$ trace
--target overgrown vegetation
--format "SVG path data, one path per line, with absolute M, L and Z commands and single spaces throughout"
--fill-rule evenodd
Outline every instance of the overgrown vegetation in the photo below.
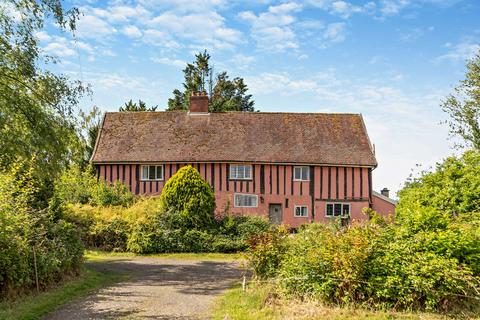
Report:
M 8 172 L 0 172 L 0 296 L 11 296 L 28 289 L 36 287 L 43 288 L 69 274 L 76 274 L 81 266 L 83 251 L 79 233 L 75 225 L 66 221 L 61 207 L 54 200 L 45 208 L 38 200 L 39 186 L 33 175 L 34 169 L 26 163 L 20 163 Z
M 397 209 L 397 218 L 394 222 L 385 220 L 370 212 L 371 218 L 368 222 L 345 227 L 335 224 L 328 225 L 314 224 L 302 228 L 296 236 L 290 237 L 281 229 L 274 230 L 250 240 L 249 260 L 257 278 L 278 280 L 277 293 L 289 297 L 311 298 L 327 304 L 344 305 L 360 305 L 365 307 L 439 311 L 466 310 L 477 312 L 480 287 L 480 213 L 478 209 L 480 177 L 480 152 L 471 151 L 458 158 L 450 157 L 437 166 L 437 170 L 412 180 L 400 193 L 400 203 Z
M 187 166 L 180 169 L 165 185 L 160 197 L 140 198 L 133 203 L 131 193 L 123 189 L 121 184 L 109 186 L 102 182 L 97 183 L 93 175 L 79 170 L 73 167 L 60 179 L 58 193 L 63 202 L 71 202 L 67 207 L 69 219 L 75 223 L 81 231 L 84 244 L 88 247 L 114 251 L 128 251 L 138 253 L 201 252 L 235 252 L 247 249 L 246 241 L 250 236 L 264 232 L 270 227 L 267 221 L 261 218 L 232 216 L 214 217 L 215 201 L 214 193 L 208 184 L 193 167 Z

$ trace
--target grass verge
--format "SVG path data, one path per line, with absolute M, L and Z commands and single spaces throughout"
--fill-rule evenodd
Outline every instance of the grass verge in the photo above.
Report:
M 118 281 L 124 277 L 117 274 L 99 272 L 88 268 L 85 268 L 81 275 L 73 280 L 62 283 L 59 286 L 38 294 L 32 294 L 20 297 L 12 301 L 5 301 L 0 303 L 0 319 L 11 320 L 21 320 L 39 319 L 44 315 L 52 311 L 76 298 L 83 296 L 90 292 L 114 282 Z
M 388 311 L 376 311 L 361 309 L 333 307 L 323 305 L 317 302 L 310 301 L 308 302 L 275 298 L 272 287 L 265 285 L 261 285 L 252 283 L 244 293 L 239 285 L 226 291 L 225 294 L 218 298 L 213 307 L 213 319 L 220 320 L 252 320 L 301 319 L 318 320 L 322 319 L 343 320 L 365 319 L 376 320 L 399 319 L 437 320 L 442 319 L 449 319 L 444 315 L 428 313 L 412 313 Z
M 122 259 L 126 257 L 144 257 L 165 258 L 183 260 L 211 260 L 230 261 L 241 260 L 243 259 L 242 254 L 238 253 L 176 253 L 154 254 L 138 254 L 127 252 L 108 252 L 97 250 L 85 250 L 85 256 L 88 261 L 102 261 L 109 260 Z

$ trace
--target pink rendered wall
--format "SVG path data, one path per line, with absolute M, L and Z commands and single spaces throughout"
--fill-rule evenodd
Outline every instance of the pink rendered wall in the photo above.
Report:
M 160 194 L 165 183 L 181 166 L 192 165 L 213 188 L 216 194 L 217 208 L 217 214 L 223 214 L 227 208 L 233 214 L 258 215 L 268 217 L 269 204 L 281 204 L 283 212 L 283 222 L 295 227 L 312 220 L 312 210 L 317 222 L 326 222 L 331 220 L 325 216 L 325 206 L 327 202 L 347 202 L 351 204 L 351 219 L 360 220 L 366 219 L 361 212 L 362 207 L 369 207 L 371 182 L 368 168 L 310 166 L 312 181 L 293 181 L 293 165 L 252 164 L 253 180 L 232 180 L 228 179 L 229 171 L 229 164 L 223 163 L 164 163 L 164 180 L 158 181 L 144 181 L 140 179 L 142 166 L 134 164 L 107 164 L 97 165 L 97 174 L 99 178 L 108 182 L 121 181 L 135 194 L 142 194 L 151 195 Z M 233 206 L 234 193 L 255 194 L 259 196 L 258 207 L 254 208 L 237 208 Z M 294 211 L 295 205 L 305 205 L 308 209 L 308 217 L 294 217 Z
M 374 195 L 372 197 L 372 209 L 382 216 L 385 216 L 390 215 L 395 213 L 396 206 L 393 204 L 378 197 Z

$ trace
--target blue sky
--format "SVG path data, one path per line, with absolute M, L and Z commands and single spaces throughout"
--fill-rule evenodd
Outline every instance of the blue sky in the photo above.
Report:
M 466 59 L 471 57 L 480 44 L 480 1 L 442 0 L 387 0 L 353 1 L 320 0 L 302 1 L 146 0 L 134 1 L 91 1 L 69 1 L 66 6 L 78 6 L 83 14 L 78 24 L 75 41 L 70 34 L 59 33 L 51 24 L 38 34 L 43 51 L 60 58 L 61 62 L 49 67 L 92 85 L 93 96 L 83 101 L 81 107 L 86 110 L 95 105 L 106 111 L 115 111 L 129 99 L 141 99 L 163 110 L 173 89 L 181 87 L 183 66 L 194 59 L 195 52 L 208 49 L 216 72 L 227 70 L 230 76 L 244 77 L 259 110 L 274 112 L 351 112 L 363 114 L 371 140 L 375 145 L 379 166 L 374 172 L 374 190 L 388 187 L 396 192 L 418 163 L 427 168 L 451 153 L 453 142 L 447 139 L 447 126 L 439 123 L 446 118 L 439 106 L 441 101 L 464 76 Z

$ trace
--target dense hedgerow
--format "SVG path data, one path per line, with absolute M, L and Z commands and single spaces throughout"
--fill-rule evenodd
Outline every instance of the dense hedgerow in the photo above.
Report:
M 8 296 L 35 286 L 34 250 L 37 266 L 38 278 L 40 287 L 44 287 L 68 274 L 76 273 L 81 266 L 83 251 L 80 235 L 75 225 L 65 220 L 63 216 L 63 208 L 52 200 L 50 206 L 45 208 L 36 207 L 36 196 L 38 189 L 32 176 L 33 172 L 25 163 L 14 167 L 8 172 L 0 172 L 0 296 Z
M 272 231 L 252 239 L 248 253 L 250 264 L 258 278 L 275 278 L 280 292 L 291 296 L 316 298 L 326 303 L 343 304 L 358 304 L 380 308 L 390 307 L 409 309 L 450 310 L 455 307 L 478 305 L 480 286 L 480 216 L 478 202 L 480 198 L 480 154 L 472 151 L 459 158 L 449 158 L 437 167 L 436 172 L 426 173 L 409 183 L 400 193 L 400 204 L 397 208 L 397 219 L 388 222 L 371 212 L 369 222 L 342 227 L 335 223 L 327 225 L 313 224 L 302 228 L 296 236 L 286 236 L 283 230 Z

